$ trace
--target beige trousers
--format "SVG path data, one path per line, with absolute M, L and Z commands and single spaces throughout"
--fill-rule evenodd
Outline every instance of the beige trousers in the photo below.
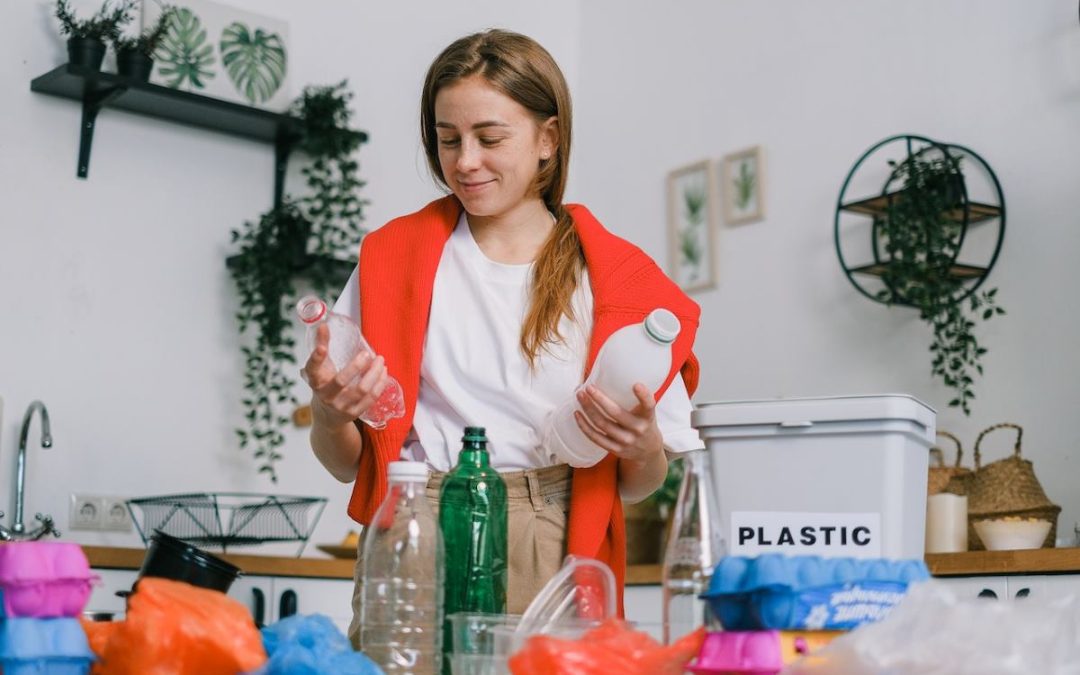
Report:
M 540 469 L 500 473 L 507 487 L 509 576 L 508 581 L 507 614 L 521 614 L 540 590 L 558 572 L 566 553 L 566 535 L 570 501 L 572 470 L 567 464 Z M 349 631 L 349 638 L 355 648 L 359 649 L 360 612 L 362 601 L 363 547 L 367 529 L 361 533 L 354 573 L 353 616 Z M 438 514 L 439 491 L 445 473 L 434 472 L 427 483 L 427 495 L 436 519 Z

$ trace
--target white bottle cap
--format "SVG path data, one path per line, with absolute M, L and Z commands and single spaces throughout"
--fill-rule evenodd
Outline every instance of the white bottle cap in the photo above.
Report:
M 398 460 L 389 463 L 389 480 L 394 481 L 408 482 L 415 481 L 422 481 L 426 482 L 428 480 L 429 472 L 425 462 L 410 461 Z
M 657 308 L 651 312 L 646 318 L 644 324 L 646 332 L 650 337 L 658 342 L 665 344 L 670 344 L 675 340 L 681 330 L 681 326 L 677 317 L 669 310 L 662 308 Z

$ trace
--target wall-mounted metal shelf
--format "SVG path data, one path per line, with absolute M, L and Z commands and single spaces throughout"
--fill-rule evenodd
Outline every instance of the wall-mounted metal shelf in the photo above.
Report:
M 946 157 L 956 166 L 957 188 L 955 207 L 941 211 L 938 215 L 942 220 L 956 225 L 958 233 L 950 244 L 951 258 L 944 272 L 948 278 L 961 282 L 951 301 L 959 302 L 976 291 L 987 278 L 1001 251 L 1006 219 L 1005 201 L 997 177 L 984 160 L 969 148 L 954 144 L 940 143 L 926 137 L 907 134 L 889 137 L 873 145 L 856 162 L 845 179 L 837 203 L 834 222 L 834 237 L 837 254 L 845 274 L 854 287 L 868 299 L 889 304 L 910 305 L 902 290 L 889 285 L 887 272 L 895 262 L 882 245 L 882 227 L 895 209 L 911 196 L 899 184 L 896 166 L 902 159 L 923 156 Z M 969 197 L 969 188 L 959 167 L 962 158 L 976 175 L 983 176 L 985 201 L 975 201 Z M 964 247 L 969 229 L 975 226 L 993 241 L 988 250 L 980 251 Z M 853 200 L 846 195 L 863 171 L 868 177 L 859 181 L 861 195 Z M 876 184 L 877 195 L 865 196 L 867 187 Z M 841 219 L 846 213 L 857 217 L 848 216 L 853 222 L 842 225 Z M 856 241 L 856 245 L 845 245 L 844 238 Z M 875 277 L 879 280 L 865 284 L 866 277 Z M 855 255 L 845 256 L 845 250 L 853 251 Z M 881 158 L 893 158 L 887 165 Z M 859 261 L 852 265 L 848 257 Z
M 104 108 L 113 108 L 274 144 L 275 150 L 274 205 L 281 203 L 288 156 L 300 133 L 300 120 L 292 116 L 268 111 L 95 70 L 64 64 L 34 79 L 31 83 L 31 91 L 57 96 L 82 102 L 82 115 L 77 177 L 87 178 L 97 115 Z

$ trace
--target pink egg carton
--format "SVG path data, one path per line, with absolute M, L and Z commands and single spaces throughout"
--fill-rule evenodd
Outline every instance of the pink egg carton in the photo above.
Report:
M 696 675 L 777 675 L 789 664 L 823 647 L 843 633 L 839 631 L 793 631 L 764 630 L 760 631 L 725 631 L 708 633 L 696 658 L 686 668 Z
M 2 592 L 4 616 L 35 618 L 78 617 L 85 606 L 93 586 L 100 578 L 90 572 L 88 560 L 79 545 L 67 542 L 11 542 L 0 546 L 0 588 Z

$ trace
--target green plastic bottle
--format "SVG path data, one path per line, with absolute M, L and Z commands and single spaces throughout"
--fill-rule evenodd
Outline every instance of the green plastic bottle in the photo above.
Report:
M 505 483 L 496 470 L 491 467 L 486 446 L 487 441 L 484 427 L 466 427 L 457 465 L 444 479 L 440 491 L 439 521 L 445 544 L 444 616 L 446 623 L 444 648 L 448 653 L 452 646 L 449 617 L 456 612 L 504 613 L 506 609 L 507 571 L 507 500 Z

